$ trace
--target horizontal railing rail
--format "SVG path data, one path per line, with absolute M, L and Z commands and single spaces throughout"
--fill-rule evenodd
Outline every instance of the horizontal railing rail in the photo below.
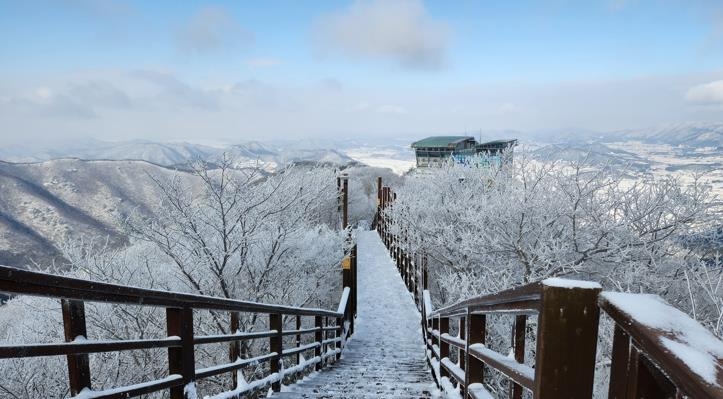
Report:
M 615 322 L 608 398 L 723 398 L 723 342 L 684 313 L 654 295 L 602 292 L 599 284 L 585 281 L 550 279 L 492 294 L 476 297 L 434 310 L 429 289 L 426 254 L 410 254 L 405 251 L 405 230 L 397 225 L 394 230 L 401 234 L 391 233 L 394 223 L 386 209 L 394 203 L 397 195 L 378 178 L 378 206 L 374 225 L 396 263 L 402 279 L 414 296 L 422 315 L 422 333 L 434 378 L 441 389 L 456 387 L 465 398 L 493 398 L 485 382 L 485 368 L 492 368 L 510 380 L 508 397 L 517 399 L 523 397 L 523 389 L 533 392 L 533 398 L 592 398 L 600 309 Z M 488 317 L 495 314 L 514 315 L 510 356 L 494 350 L 486 344 Z M 525 359 L 525 340 L 532 326 L 528 321 L 529 316 L 537 316 L 535 359 Z M 451 320 L 458 323 L 456 328 L 450 329 Z
M 66 355 L 71 395 L 87 398 L 125 398 L 170 389 L 170 398 L 175 399 L 192 397 L 196 381 L 230 372 L 231 380 L 226 393 L 235 397 L 269 387 L 278 392 L 283 378 L 313 366 L 317 370 L 338 359 L 351 332 L 355 309 L 351 299 L 356 299 L 349 285 L 344 287 L 337 310 L 331 310 L 274 305 L 200 295 L 155 290 L 91 281 L 0 266 L 0 291 L 8 294 L 47 297 L 60 299 L 66 343 L 37 343 L 0 345 L 0 359 Z M 85 302 L 122 304 L 166 308 L 167 336 L 149 339 L 108 340 L 94 340 L 87 334 Z M 133 385 L 96 390 L 92 390 L 89 354 L 159 348 L 168 350 L 168 375 L 160 379 Z M 194 311 L 200 310 L 229 313 L 229 334 L 197 336 L 193 330 Z M 229 343 L 229 363 L 196 369 L 194 351 L 197 346 L 216 343 Z M 267 314 L 269 329 L 264 331 L 240 331 L 240 313 Z M 236 370 L 268 362 L 268 374 L 262 379 L 238 385 Z M 270 352 L 246 359 L 241 358 L 240 341 L 268 339 Z M 346 261 L 350 270 L 356 270 L 356 244 Z M 284 336 L 296 336 L 295 343 L 290 347 L 284 348 Z M 282 360 L 294 356 L 296 366 L 282 367 Z M 302 328 L 304 316 L 313 318 L 313 327 Z M 295 322 L 295 328 L 284 329 L 284 316 Z M 314 335 L 310 343 L 302 344 L 302 336 Z M 311 352 L 314 356 L 302 357 L 304 352 Z M 349 277 L 345 282 L 356 286 Z
M 332 317 L 340 317 L 339 311 L 334 311 L 321 309 L 303 308 L 259 303 L 209 296 L 154 290 L 72 278 L 68 277 L 25 270 L 4 266 L 0 266 L 0 292 L 48 297 L 52 297 L 87 301 L 162 307 L 190 307 L 197 309 L 268 313 L 281 313 L 291 315 L 316 315 Z

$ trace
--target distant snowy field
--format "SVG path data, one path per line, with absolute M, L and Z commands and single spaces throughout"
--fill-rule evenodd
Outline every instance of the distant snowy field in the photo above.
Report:
M 347 149 L 343 151 L 347 156 L 357 161 L 373 167 L 387 168 L 391 169 L 394 173 L 401 175 L 408 171 L 416 165 L 414 154 L 410 148 L 405 148 L 397 146 L 389 147 L 369 147 L 363 147 Z

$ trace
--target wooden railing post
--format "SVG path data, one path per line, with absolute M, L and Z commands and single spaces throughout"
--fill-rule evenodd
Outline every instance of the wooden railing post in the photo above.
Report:
M 240 348 L 240 341 L 232 341 L 229 345 L 229 359 L 232 363 L 236 361 L 241 357 Z M 240 329 L 240 316 L 239 312 L 230 312 L 230 334 L 236 334 Z M 230 389 L 234 389 L 238 386 L 237 371 L 231 371 L 231 385 Z
M 85 316 L 84 303 L 81 301 L 61 299 L 64 328 L 64 333 L 66 342 L 71 342 L 80 337 L 87 339 L 86 319 Z M 89 365 L 89 358 L 88 354 L 68 354 L 67 359 L 68 371 L 70 390 L 71 396 L 76 396 L 85 388 L 91 389 L 91 379 Z
M 280 375 L 283 349 L 283 334 L 282 315 L 277 313 L 271 313 L 269 316 L 269 330 L 276 330 L 276 334 L 270 337 L 269 340 L 270 352 L 274 352 L 277 354 L 270 362 L 270 370 L 271 374 L 277 373 L 279 378 L 271 384 L 271 387 L 274 392 L 280 392 L 282 376 L 281 373 Z
M 297 331 L 301 329 L 301 317 L 300 315 L 296 315 L 295 319 L 296 323 L 295 322 L 295 327 Z M 301 334 L 297 333 L 295 337 L 296 345 L 298 349 L 301 345 Z M 296 365 L 300 364 L 301 360 L 301 353 L 297 353 L 296 356 Z
M 378 233 L 382 231 L 381 227 L 382 201 L 382 177 L 377 177 L 377 212 L 375 216 L 376 217 L 375 224 L 376 229 Z
M 442 334 L 449 333 L 449 317 L 439 317 L 439 335 L 440 337 L 439 342 L 440 358 L 439 360 L 441 364 L 443 359 L 449 357 L 449 344 L 441 339 Z M 445 367 L 443 367 L 440 365 L 440 377 L 449 377 L 449 374 Z
M 315 348 L 315 356 L 319 358 L 319 362 L 317 362 L 315 366 L 315 370 L 318 371 L 322 369 L 323 365 L 323 360 L 322 356 L 323 354 L 322 350 L 323 332 L 322 327 L 323 329 L 323 320 L 322 316 L 315 316 L 315 326 L 316 330 L 315 335 L 315 341 L 318 345 Z
M 179 336 L 181 340 L 181 347 L 168 348 L 169 370 L 169 375 L 174 374 L 181 374 L 184 386 L 170 388 L 170 395 L 171 399 L 184 399 L 186 388 L 190 384 L 194 384 L 195 376 L 194 346 L 193 339 L 193 309 L 186 307 L 182 308 L 166 308 L 167 336 Z
M 467 328 L 466 317 L 463 316 L 458 319 L 458 327 L 459 335 L 460 339 L 465 340 L 467 336 L 466 331 Z M 460 368 L 466 373 L 466 366 L 467 362 L 466 355 L 466 349 L 461 349 L 457 348 L 457 356 Z M 467 398 L 466 397 L 467 388 L 466 381 L 462 381 L 460 385 L 460 391 L 463 398 Z
M 355 318 L 357 314 L 357 288 L 358 284 L 357 275 L 358 272 L 357 267 L 357 245 L 355 244 L 351 250 L 351 265 L 352 271 L 351 282 L 352 284 L 350 294 L 350 304 L 347 306 L 350 308 L 349 317 L 349 334 L 353 334 L 355 325 Z
M 536 399 L 571 398 L 583 399 L 592 397 L 598 329 L 599 309 L 597 305 L 597 298 L 600 291 L 599 286 L 579 287 L 563 284 L 559 286 L 546 280 L 542 285 L 541 303 L 538 326 L 535 374 L 534 382 Z
M 465 363 L 466 367 L 465 372 L 465 387 L 468 391 L 470 384 L 477 383 L 483 383 L 484 377 L 484 365 L 482 361 L 473 356 L 469 356 L 469 346 L 478 343 L 485 344 L 486 336 L 486 316 L 473 314 L 468 309 L 466 320 L 466 334 L 465 357 L 466 359 Z
M 335 344 L 335 347 L 338 351 L 335 357 L 336 360 L 339 360 L 341 356 L 342 343 L 341 340 L 344 333 L 343 328 L 344 330 L 344 318 L 340 317 L 336 319 L 336 323 L 338 328 L 335 332 L 334 337 L 336 339 L 338 339 Z
M 512 345 L 514 349 L 514 358 L 519 363 L 524 364 L 525 352 L 525 339 L 527 316 L 523 315 L 516 315 L 512 333 Z M 510 398 L 515 399 L 522 399 L 522 386 L 511 381 L 510 388 Z

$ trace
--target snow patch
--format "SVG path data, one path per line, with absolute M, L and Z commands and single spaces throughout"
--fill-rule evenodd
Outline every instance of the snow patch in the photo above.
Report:
M 567 288 L 598 289 L 602 289 L 601 285 L 596 282 L 558 278 L 549 278 L 542 281 L 543 285 L 548 286 L 562 288 Z
M 681 360 L 696 374 L 711 385 L 718 386 L 717 379 L 717 374 L 723 372 L 720 365 L 723 360 L 723 342 L 699 323 L 680 310 L 670 305 L 657 295 L 604 292 L 601 297 L 622 312 L 649 328 L 663 332 L 666 336 L 660 336 L 661 344 L 675 356 Z

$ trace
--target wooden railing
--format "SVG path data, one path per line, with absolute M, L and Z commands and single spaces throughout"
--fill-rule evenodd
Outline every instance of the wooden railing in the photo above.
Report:
M 534 398 L 592 398 L 599 318 L 601 308 L 615 323 L 608 398 L 723 398 L 723 342 L 685 314 L 654 295 L 603 292 L 597 283 L 559 279 L 550 279 L 485 296 L 475 297 L 435 311 L 430 297 L 426 255 L 405 252 L 404 234 L 391 234 L 393 221 L 385 211 L 396 199 L 395 193 L 378 179 L 378 209 L 374 225 L 396 263 L 401 276 L 412 293 L 422 314 L 422 335 L 427 348 L 428 359 L 436 382 L 442 390 L 458 389 L 465 398 L 493 398 L 484 379 L 486 368 L 495 370 L 510 380 L 508 398 L 522 398 L 524 389 L 532 392 Z M 508 314 L 513 316 L 510 356 L 494 351 L 487 343 L 488 315 Z M 534 359 L 525 359 L 525 339 L 534 324 L 528 323 L 530 315 L 536 318 Z M 450 323 L 457 323 L 456 328 L 450 328 Z
M 691 319 L 683 312 L 668 304 L 656 295 L 648 295 L 604 292 L 600 295 L 599 306 L 615 321 L 609 398 L 723 398 L 723 343 L 703 326 Z
M 275 391 L 279 391 L 284 376 L 293 374 L 313 366 L 317 371 L 340 356 L 354 320 L 353 285 L 344 288 L 338 308 L 334 310 L 317 309 L 272 305 L 198 295 L 160 291 L 77 279 L 0 266 L 0 292 L 13 294 L 58 298 L 61 302 L 66 343 L 32 344 L 0 346 L 0 359 L 63 355 L 67 357 L 70 392 L 73 397 L 83 392 L 83 398 L 125 398 L 168 389 L 172 399 L 188 398 L 195 389 L 195 381 L 230 372 L 233 379 L 228 394 L 237 397 L 269 386 Z M 85 302 L 100 302 L 165 308 L 167 336 L 151 339 L 117 340 L 95 340 L 87 335 L 85 308 Z M 92 391 L 89 355 L 93 353 L 147 349 L 168 348 L 168 374 L 165 378 L 129 386 Z M 194 334 L 194 311 L 203 310 L 227 313 L 231 334 L 201 336 Z M 228 342 L 230 363 L 197 369 L 194 359 L 194 349 L 200 345 Z M 268 374 L 262 379 L 238 386 L 235 371 L 268 361 Z M 266 314 L 269 330 L 248 332 L 239 330 L 240 313 Z M 240 358 L 240 341 L 268 339 L 269 352 L 252 358 Z M 295 321 L 295 328 L 284 330 L 284 317 Z M 289 347 L 284 346 L 285 336 L 295 336 L 295 343 Z M 353 272 L 356 268 L 356 256 L 349 258 L 349 269 Z M 301 328 L 306 318 L 313 318 L 313 327 Z M 302 336 L 313 336 L 313 342 L 302 346 Z M 282 368 L 284 359 L 293 365 Z M 55 397 L 60 393 L 47 392 L 48 397 Z M 306 351 L 314 356 L 301 357 Z M 357 253 L 354 245 L 352 255 Z

